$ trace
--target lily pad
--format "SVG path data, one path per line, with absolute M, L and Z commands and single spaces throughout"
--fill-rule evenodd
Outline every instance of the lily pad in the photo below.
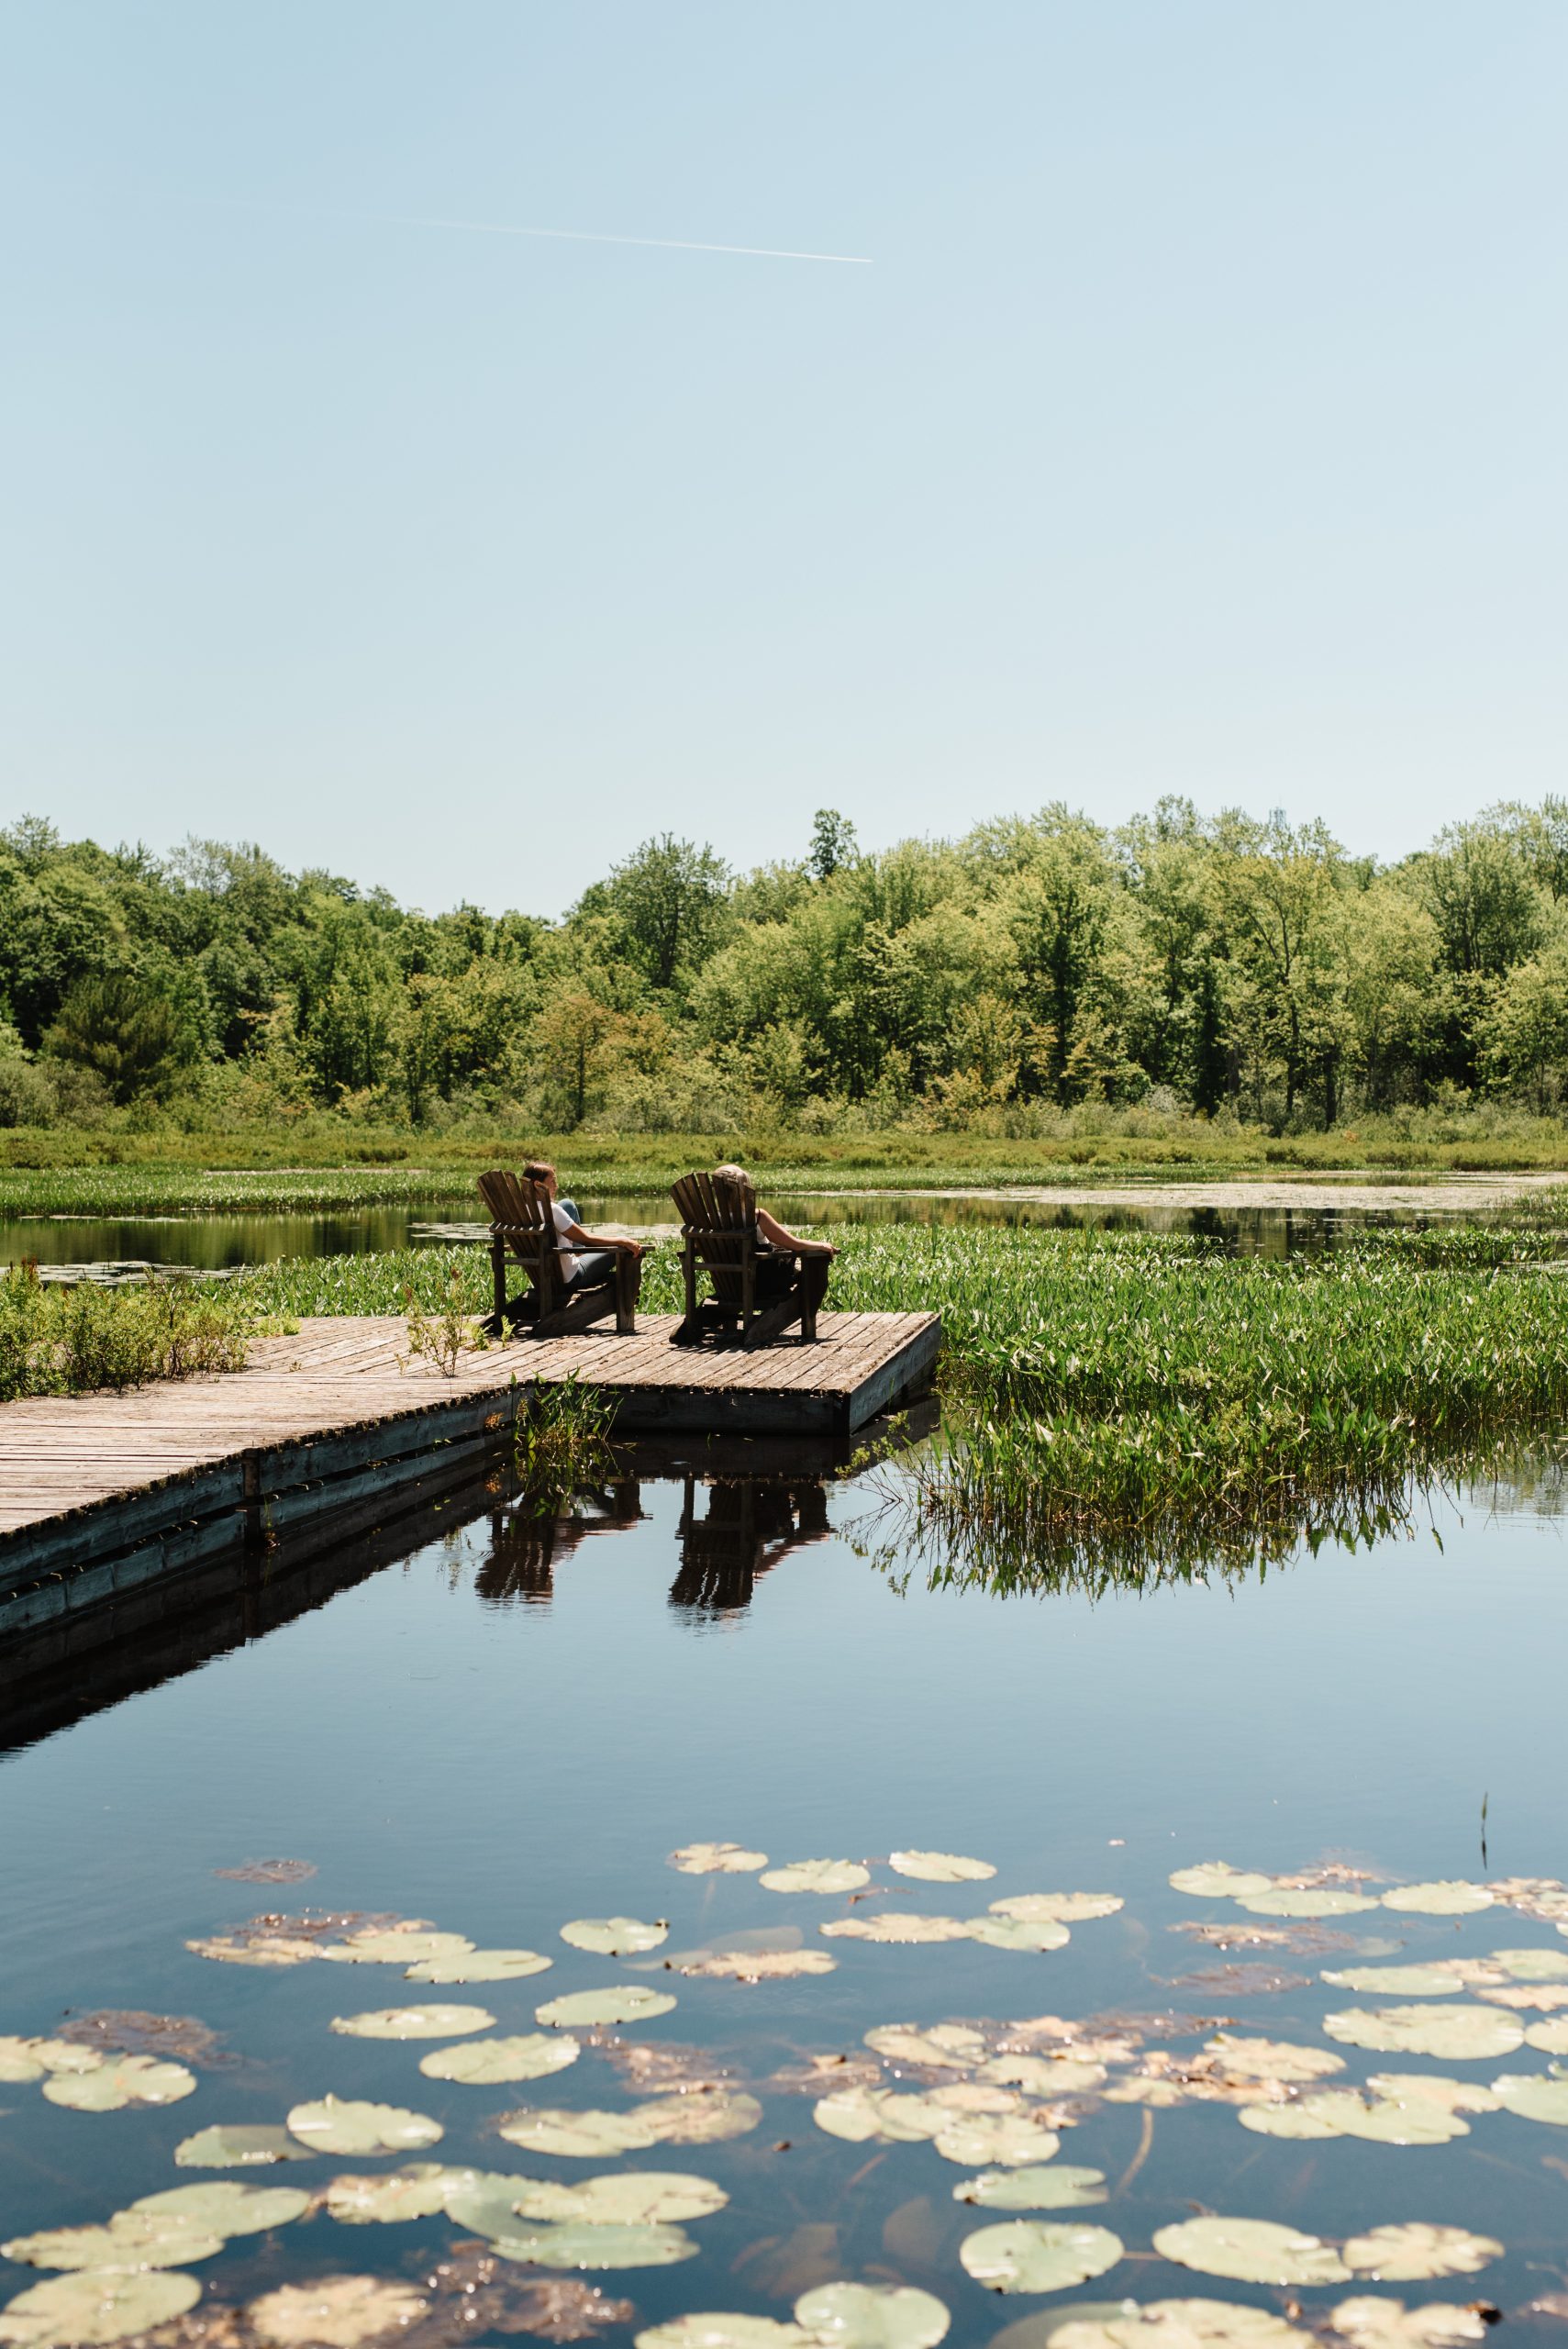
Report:
M 554 2224 L 584 2223 L 596 2225 L 632 2226 L 677 2223 L 710 2216 L 726 2206 L 729 2199 L 724 2190 L 708 2178 L 674 2172 L 618 2172 L 569 2184 L 549 2181 L 520 2181 L 516 2208 L 525 2219 Z
M 1456 2004 L 1346 2009 L 1325 2017 L 1323 2029 L 1333 2040 L 1378 2052 L 1426 2054 L 1441 2060 L 1481 2060 L 1507 2054 L 1523 2043 L 1523 2029 L 1510 2013 L 1489 2007 Z
M 1029 1921 L 1050 1920 L 1068 1923 L 1104 1918 L 1123 1909 L 1123 1898 L 1106 1894 L 1064 1892 L 1010 1896 L 989 1904 L 992 1914 Z
M 1493 2089 L 1503 2108 L 1518 2117 L 1539 2122 L 1568 2126 L 1568 2076 L 1529 2075 L 1526 2076 L 1505 2076 L 1492 2082 Z
M 620 2268 L 666 2266 L 697 2255 L 699 2245 L 680 2228 L 673 2225 L 619 2225 L 572 2222 L 529 2229 L 520 2225 L 517 2235 L 492 2237 L 495 2249 L 502 2257 L 554 2268 L 598 2271 Z
M 660 2143 L 690 2144 L 725 2142 L 750 2132 L 762 2119 L 762 2107 L 755 2097 L 744 2091 L 707 2088 L 674 2094 L 644 2102 L 634 2109 L 634 2116 Z
M 484 2008 L 463 2005 L 428 2005 L 372 2010 L 347 2017 L 334 2018 L 329 2026 L 334 2032 L 359 2037 L 399 2041 L 425 2038 L 445 2038 L 493 2028 L 496 2018 Z
M 130 2212 L 176 2220 L 227 2238 L 272 2230 L 304 2217 L 312 2199 L 307 2192 L 284 2186 L 250 2186 L 230 2180 L 211 2180 L 166 2189 L 139 2198 L 129 2206 Z
M 747 2314 L 719 2311 L 687 2314 L 639 2332 L 635 2337 L 635 2349 L 804 2349 L 808 2338 L 795 2323 Z
M 985 1880 L 995 1876 L 995 1865 L 974 1858 L 942 1853 L 906 1849 L 889 1854 L 889 1865 L 900 1875 L 922 1881 L 949 1884 Z
M 1549 1949 L 1501 1949 L 1491 1954 L 1491 1962 L 1515 1980 L 1524 1982 L 1552 1982 L 1568 1981 L 1568 1954 Z
M 326 2207 L 329 2216 L 342 2224 L 398 2223 L 427 2218 L 445 2210 L 451 2179 L 457 2174 L 438 2164 L 414 2165 L 397 2173 L 366 2176 L 344 2176 L 331 2180 L 326 2189 Z
M 573 1946 L 598 1954 L 615 1956 L 639 1954 L 654 1948 L 667 1940 L 669 1926 L 665 1920 L 648 1921 L 625 1916 L 604 1919 L 582 1919 L 572 1920 L 561 1928 L 561 1938 Z
M 975 2231 L 960 2246 L 960 2261 L 969 2275 L 990 2288 L 1006 2294 L 1063 2290 L 1106 2272 L 1123 2257 L 1125 2246 L 1116 2233 L 1093 2224 L 1018 2220 Z
M 295 2136 L 316 2151 L 350 2154 L 413 2151 L 439 2141 L 444 2133 L 441 2124 L 417 2111 L 377 2103 L 341 2099 L 331 2095 L 320 2099 L 302 2102 L 287 2113 L 287 2127 Z
M 1300 1919 L 1316 1919 L 1370 1911 L 1380 1904 L 1374 1898 L 1329 1887 L 1294 1887 L 1271 1886 L 1267 1890 L 1237 1896 L 1240 1905 L 1251 1913 Z
M 1026 2166 L 1050 2160 L 1059 2148 L 1060 2137 L 1026 2113 L 957 2118 L 934 2138 L 935 2150 L 946 2160 L 967 2166 L 985 2165 L 1011 2167 Z
M 1064 1946 L 1070 1938 L 1066 1926 L 1053 1919 L 1029 1920 L 987 1914 L 965 1921 L 965 1937 L 981 1943 L 1007 1950 L 1040 1954 Z
M 473 2041 L 432 2050 L 420 2059 L 419 2070 L 428 2076 L 473 2085 L 494 2085 L 548 2076 L 570 2066 L 581 2054 L 580 2043 L 570 2036 L 539 2032 Z
M 1351 2272 L 1332 2246 L 1299 2230 L 1272 2221 L 1205 2215 L 1156 2231 L 1152 2243 L 1162 2257 L 1197 2271 L 1248 2282 L 1307 2287 L 1345 2281 Z
M 1353 2088 L 1316 2093 L 1294 2110 L 1308 2111 L 1333 2134 L 1408 2147 L 1445 2143 L 1468 2132 L 1468 2125 L 1451 2108 L 1431 2099 L 1376 2097 L 1368 2100 Z M 1294 2109 L 1288 2107 L 1249 2107 L 1251 2115 Z M 1262 2129 L 1263 2133 L 1291 2133 L 1267 2131 L 1260 2121 L 1243 2114 L 1248 2125 Z
M 217 1936 L 187 1940 L 185 1949 L 208 1960 L 255 1967 L 287 1967 L 313 1961 L 326 1954 L 321 1944 L 308 1939 L 278 1935 L 253 1939 L 242 1936 Z
M 472 1954 L 475 1946 L 465 1935 L 426 1929 L 393 1930 L 366 1929 L 347 1936 L 339 1943 L 313 1944 L 314 1954 L 324 1960 L 343 1963 L 408 1965 Z
M 1382 2074 L 1373 2076 L 1367 2084 L 1371 2094 L 1394 2100 L 1432 2102 L 1450 2111 L 1489 2111 L 1498 2109 L 1498 2099 L 1487 2087 L 1434 2074 Z
M 1381 2226 L 1348 2241 L 1342 2249 L 1345 2263 L 1353 2272 L 1386 2281 L 1423 2280 L 1445 2276 L 1473 2273 L 1503 2254 L 1502 2243 L 1456 2226 L 1413 2223 Z
M 1269 2311 L 1238 2303 L 1193 2299 L 1172 2299 L 1137 2307 L 1130 2301 L 1099 2318 L 1066 2321 L 1051 2333 L 1052 2349 L 1294 2349 L 1310 2338 Z
M 825 1953 L 812 1950 L 784 1951 L 719 1952 L 680 1967 L 684 1976 L 730 1980 L 754 1984 L 769 1980 L 816 1976 L 836 1970 L 837 1961 Z
M 1568 2018 L 1561 2018 L 1554 2021 L 1532 2024 L 1527 2027 L 1524 2034 L 1526 2043 L 1536 2049 L 1554 2055 L 1568 2054 Z
M 118 2110 L 133 2104 L 165 2105 L 192 2095 L 197 2084 L 195 2075 L 183 2065 L 161 2061 L 143 2055 L 128 2055 L 98 2062 L 85 2071 L 52 2071 L 43 2083 L 42 2095 L 50 2101 L 73 2110 L 94 2111 Z
M 571 2158 L 603 2159 L 628 2151 L 646 2151 L 661 2140 L 656 2130 L 635 2110 L 624 2112 L 588 2109 L 583 2110 L 523 2109 L 504 2118 L 498 2125 L 500 2137 L 532 2153 Z
M 550 1969 L 555 1962 L 549 1956 L 527 1948 L 473 1949 L 464 1953 L 422 1960 L 406 1968 L 406 1978 L 417 1983 L 432 1985 L 484 1983 L 525 1978 Z
M 754 1872 L 767 1866 L 767 1855 L 733 1842 L 697 1842 L 680 1848 L 669 1854 L 668 1865 L 683 1873 L 695 1874 Z
M 1385 1995 L 1399 1999 L 1428 1997 L 1451 1998 L 1461 1983 L 1452 1969 L 1440 1962 L 1434 1964 L 1354 1967 L 1325 1972 L 1321 1978 L 1334 1987 L 1348 1988 L 1360 1994 Z
M 1407 2310 L 1401 2301 L 1373 2296 L 1344 2300 L 1330 2312 L 1329 2321 L 1335 2332 L 1353 2343 L 1356 2349 L 1460 2349 L 1461 2344 L 1484 2341 L 1488 2329 L 1485 2318 L 1471 2308 L 1439 2302 Z
M 0 2246 L 6 2257 L 21 2264 L 64 2270 L 170 2268 L 216 2256 L 224 2249 L 225 2236 L 179 2213 L 128 2212 L 117 2212 L 108 2222 L 45 2230 L 12 2240 Z
M 1233 2036 L 1222 2032 L 1206 2043 L 1207 2050 L 1222 2057 L 1226 2072 L 1243 2077 L 1277 2080 L 1294 2084 L 1324 2077 L 1343 2071 L 1345 2060 L 1324 2049 L 1257 2038 Z
M 1236 2115 L 1242 2126 L 1254 2132 L 1294 2141 L 1309 2141 L 1331 2139 L 1344 2133 L 1331 2118 L 1324 2116 L 1316 2110 L 1317 2099 L 1311 2098 L 1282 2103 L 1264 2102 L 1240 2107 Z
M 954 2187 L 953 2199 L 983 2207 L 1023 2211 L 1059 2208 L 1087 2207 L 1104 2202 L 1107 2198 L 1104 2174 L 1094 2168 L 1052 2164 L 1009 2169 L 990 2169 Z
M 12 2035 L 0 2036 L 0 2083 L 10 2084 L 31 2083 L 44 2076 L 48 2068 L 35 2052 L 35 2043 L 28 2038 Z
M 1241 1898 L 1262 1894 L 1273 1888 L 1273 1879 L 1267 1875 L 1235 1869 L 1225 1862 L 1214 1862 L 1183 1868 L 1172 1873 L 1167 1880 L 1176 1891 L 1197 1897 Z
M 983 2035 L 963 2025 L 942 2023 L 925 2029 L 913 2025 L 879 2026 L 864 2033 L 864 2043 L 890 2061 L 932 2068 L 969 2069 L 985 2059 L 986 2043 Z
M 951 1917 L 883 1910 L 823 1923 L 817 1930 L 824 1936 L 854 1938 L 881 1943 L 929 1943 L 966 1938 L 966 1923 Z
M 1048 2098 L 1085 2093 L 1102 2086 L 1107 2077 L 1106 2067 L 1101 2063 L 1078 2060 L 1070 2056 L 1046 2057 L 1007 2054 L 991 2060 L 979 2067 L 974 2076 L 979 2082 L 1014 2085 L 1031 2094 Z
M 248 2167 L 310 2159 L 310 2151 L 293 2138 L 285 2128 L 270 2124 L 214 2125 L 180 2142 L 172 2155 L 176 2166 L 203 2167 Z
M 246 2311 L 251 2327 L 262 2341 L 281 2349 L 357 2349 L 360 2343 L 405 2329 L 428 2313 L 428 2301 L 409 2287 L 368 2275 L 319 2278 L 306 2286 L 281 2288 L 252 2301 Z
M 822 1859 L 801 1861 L 764 1872 L 760 1880 L 764 1887 L 782 1894 L 801 1893 L 829 1895 L 859 1890 L 871 1881 L 869 1869 L 860 1864 L 850 1860 Z
M 814 2104 L 813 2115 L 816 2125 L 826 2132 L 851 2143 L 909 2143 L 935 2138 L 951 2116 L 922 2095 L 902 2094 L 891 2089 L 855 2087 L 831 2094 Z
M 567 1994 L 539 2006 L 535 2011 L 537 2021 L 556 2028 L 597 2027 L 646 2021 L 673 2010 L 678 2002 L 673 1995 L 629 1983 L 600 1990 Z
M 0 2310 L 0 2341 L 20 2349 L 67 2349 L 67 2345 L 109 2343 L 172 2321 L 195 2306 L 202 2289 L 196 2277 L 164 2270 L 88 2271 L 51 2277 L 23 2291 Z
M 1404 1886 L 1390 1890 L 1382 1896 L 1383 1904 L 1393 1910 L 1436 1915 L 1458 1915 L 1474 1913 L 1493 1905 L 1494 1896 L 1482 1887 L 1462 1880 L 1448 1880 Z
M 806 2291 L 795 2304 L 795 2317 L 806 2334 L 834 2349 L 934 2349 L 950 2330 L 951 2317 L 946 2306 L 932 2295 L 911 2287 L 835 2282 Z

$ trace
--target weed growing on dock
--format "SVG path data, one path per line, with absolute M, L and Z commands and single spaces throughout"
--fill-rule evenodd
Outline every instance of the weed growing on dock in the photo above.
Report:
M 250 1322 L 249 1311 L 235 1292 L 172 1279 L 110 1291 L 87 1284 L 72 1287 L 41 1284 L 30 1264 L 0 1274 L 0 1402 L 28 1396 L 67 1395 L 138 1386 L 156 1378 L 178 1378 L 244 1367 Z
M 437 1311 L 428 1314 L 412 1286 L 404 1288 L 407 1354 L 403 1360 L 428 1359 L 443 1376 L 453 1377 L 464 1353 L 483 1349 L 489 1343 L 466 1305 L 461 1267 L 453 1263 L 449 1271 L 445 1299 Z

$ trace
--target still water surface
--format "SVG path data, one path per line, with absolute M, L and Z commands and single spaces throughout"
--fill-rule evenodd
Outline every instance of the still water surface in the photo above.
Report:
M 280 2122 L 295 2101 L 331 2092 L 412 2107 L 444 2124 L 438 2159 L 573 2181 L 617 2168 L 682 2170 L 717 2180 L 729 2207 L 689 2226 L 699 2253 L 683 2265 L 594 2277 L 648 2323 L 690 2310 L 740 2310 L 786 2319 L 795 2293 L 838 2276 L 916 2283 L 949 2305 L 958 2343 L 1078 2300 L 1195 2295 L 1279 2308 L 1287 2294 L 1190 2273 L 1151 2254 L 1151 2232 L 1206 2208 L 1343 2237 L 1387 2221 L 1439 2221 L 1499 2238 L 1507 2254 L 1473 2277 L 1305 2292 L 1318 2315 L 1352 2289 L 1521 2308 L 1568 2283 L 1568 2130 L 1487 2112 L 1448 2146 L 1284 2142 L 1251 2133 L 1224 2103 L 1153 2110 L 1085 2098 L 1057 2159 L 1105 2172 L 1108 2200 L 1042 2217 L 1113 2228 L 1129 2256 L 1082 2290 L 998 2299 L 962 2270 L 963 2236 L 1009 2216 L 953 2200 L 967 2176 L 928 2143 L 850 2144 L 813 2125 L 811 2098 L 765 2084 L 814 2054 L 851 2054 L 879 2023 L 1133 2014 L 1148 2045 L 1192 2054 L 1218 2022 L 1326 2049 L 1324 2014 L 1373 2000 L 1322 1983 L 1323 1967 L 1568 1944 L 1549 1923 L 1501 1908 L 1460 1920 L 1367 1909 L 1265 1949 L 1215 1949 L 1178 1928 L 1244 1920 L 1235 1903 L 1177 1894 L 1168 1873 L 1205 1859 L 1281 1872 L 1334 1857 L 1393 1879 L 1562 1876 L 1568 1867 L 1568 1562 L 1557 1520 L 1472 1500 L 1441 1508 L 1432 1537 L 1320 1555 L 1241 1583 L 1088 1598 L 896 1589 L 852 1545 L 865 1486 L 802 1479 L 757 1486 L 647 1480 L 607 1497 L 588 1536 L 484 1514 L 450 1525 L 311 1613 L 0 1761 L 0 2032 L 48 2033 L 69 2011 L 132 2008 L 200 2018 L 224 2037 L 225 2059 L 178 2105 L 92 2115 L 53 2107 L 31 2085 L 0 2088 L 0 2202 L 6 2232 L 99 2219 L 134 2197 L 206 2175 L 296 2186 L 395 2167 L 397 2157 L 323 2157 L 265 2171 L 176 2171 L 174 2145 L 214 2122 Z M 599 2048 L 542 2082 L 478 2088 L 420 2076 L 426 2046 L 334 2036 L 332 2017 L 421 1998 L 479 2003 L 505 2034 L 529 2031 L 540 1998 L 628 1980 L 673 1991 L 676 2009 L 619 2033 L 627 2043 L 700 2047 L 763 2099 L 762 2125 L 735 2140 L 583 2162 L 521 2154 L 494 2134 L 496 2117 L 523 2104 L 623 2110 L 639 2098 Z M 310 1906 L 425 1917 L 484 1946 L 531 1946 L 556 1961 L 537 1979 L 413 1991 L 395 1967 L 316 1964 L 267 1971 L 208 1963 L 183 1946 L 253 1914 Z M 462 2231 L 446 2219 L 348 2228 L 323 2215 L 231 2244 L 196 2272 L 224 2301 L 332 2272 L 419 2277 Z M 820 1921 L 891 1908 L 972 1917 L 1005 1895 L 1057 1889 L 1117 1893 L 1126 1905 L 1042 1955 L 959 1943 L 908 1947 L 818 1936 Z M 830 1975 L 748 1986 L 577 1953 L 557 1936 L 570 1918 L 670 1919 L 673 1952 L 782 1927 L 838 1959 Z M 872 1899 L 772 1894 L 755 1875 L 686 1876 L 665 1855 L 695 1839 L 735 1839 L 782 1863 L 825 1855 L 872 1860 Z M 984 1883 L 926 1885 L 889 1873 L 884 1855 L 907 1845 L 978 1856 L 997 1871 Z M 1442 2064 L 1342 2048 L 1346 2081 L 1385 2071 L 1546 2073 L 1547 2054 Z M 262 1854 L 314 1863 L 308 1885 L 260 1890 L 213 1873 Z M 1262 1959 L 1285 1987 L 1239 1989 L 1228 1964 Z M 0 2299 L 39 2280 L 37 2271 L 0 2260 Z
M 43 1264 L 145 1263 L 191 1269 L 221 1270 L 295 1257 L 314 1258 L 398 1249 L 430 1236 L 431 1226 L 473 1225 L 478 1209 L 472 1194 L 406 1204 L 324 1213 L 204 1215 L 106 1219 L 64 1216 L 0 1219 L 0 1265 L 30 1258 Z M 1153 1191 L 1147 1206 L 1062 1205 L 986 1198 L 936 1197 L 917 1193 L 782 1195 L 773 1202 L 787 1219 L 825 1226 L 873 1223 L 1145 1230 L 1210 1237 L 1238 1254 L 1285 1255 L 1319 1251 L 1366 1227 L 1432 1220 L 1401 1212 L 1310 1208 L 1214 1208 L 1169 1206 Z M 587 1221 L 674 1229 L 673 1205 L 646 1196 L 581 1194 L 577 1202 Z

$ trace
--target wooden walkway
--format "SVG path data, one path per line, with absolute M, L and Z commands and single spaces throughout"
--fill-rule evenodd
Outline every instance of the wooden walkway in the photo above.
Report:
M 822 1314 L 818 1343 L 787 1341 L 759 1351 L 673 1349 L 667 1341 L 676 1317 L 644 1316 L 634 1338 L 596 1331 L 546 1342 L 515 1341 L 464 1357 L 453 1377 L 406 1358 L 406 1330 L 401 1319 L 323 1318 L 302 1320 L 297 1335 L 255 1341 L 244 1372 L 153 1386 L 126 1394 L 19 1400 L 0 1406 L 0 1635 L 206 1554 L 240 1531 L 261 1544 L 306 1519 L 373 1497 L 504 1442 L 529 1390 L 576 1375 L 614 1400 L 616 1435 L 844 1435 L 928 1386 L 941 1332 L 934 1314 Z

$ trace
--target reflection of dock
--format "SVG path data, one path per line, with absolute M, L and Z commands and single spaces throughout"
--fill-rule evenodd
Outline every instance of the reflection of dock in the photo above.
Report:
M 708 1484 L 706 1513 L 697 1514 L 698 1479 L 689 1473 L 684 1479 L 684 1505 L 680 1522 L 681 1568 L 670 1594 L 673 1604 L 707 1613 L 729 1613 L 749 1605 L 756 1583 L 792 1550 L 822 1541 L 830 1535 L 825 1484 L 818 1478 L 717 1477 Z
M 401 1367 L 407 1337 L 401 1319 L 324 1318 L 303 1320 L 296 1335 L 256 1341 L 246 1371 L 111 1395 L 30 1398 L 0 1406 L 0 1636 L 73 1614 L 205 1558 L 241 1536 L 262 1543 L 329 1512 L 377 1500 L 438 1467 L 450 1473 L 491 1455 L 532 1389 L 578 1377 L 613 1403 L 616 1436 L 824 1438 L 846 1435 L 928 1387 L 941 1332 L 934 1314 L 823 1314 L 817 1344 L 788 1340 L 762 1349 L 671 1347 L 674 1316 L 646 1316 L 632 1338 L 600 1330 L 546 1342 L 521 1341 L 465 1356 L 450 1379 L 422 1361 Z

